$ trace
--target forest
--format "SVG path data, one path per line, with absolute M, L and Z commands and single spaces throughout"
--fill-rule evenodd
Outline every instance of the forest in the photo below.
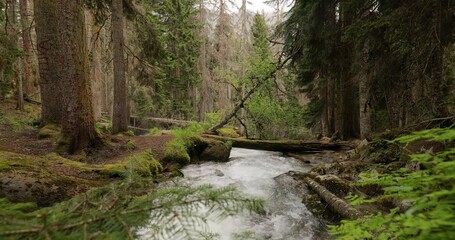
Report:
M 451 239 L 455 234 L 455 0 L 65 0 L 0 0 L 0 239 L 249 239 Z

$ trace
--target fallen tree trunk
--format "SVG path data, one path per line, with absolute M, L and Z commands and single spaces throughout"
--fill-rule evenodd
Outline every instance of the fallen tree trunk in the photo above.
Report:
M 362 216 L 362 213 L 351 205 L 342 199 L 338 197 L 325 188 L 325 187 L 308 177 L 304 177 L 305 183 L 315 192 L 329 205 L 338 213 L 343 217 L 351 220 L 356 219 Z
M 234 118 L 239 110 L 243 108 L 244 104 L 251 96 L 257 89 L 260 85 L 261 84 L 256 84 L 239 102 L 229 114 L 220 122 L 214 126 L 209 129 L 208 132 L 213 133 L 214 133 L 219 129 L 226 125 L 230 120 L 230 119 Z
M 288 140 L 282 141 L 255 140 L 239 138 L 234 138 L 224 137 L 213 135 L 204 134 L 203 136 L 207 138 L 211 138 L 225 142 L 231 142 L 233 147 L 250 149 L 271 151 L 284 152 L 319 152 L 329 150 L 343 150 L 352 148 L 349 144 L 343 143 L 333 143 L 315 142 L 293 141 Z
M 142 117 L 131 116 L 130 119 L 130 124 L 134 125 L 132 127 L 150 128 L 158 126 L 161 127 L 165 127 L 165 128 L 173 126 L 182 127 L 186 127 L 191 124 L 191 121 L 180 120 L 172 119 L 159 118 L 145 117 L 140 118 Z
M 236 104 L 234 108 L 230 113 L 226 115 L 224 119 L 214 126 L 210 128 L 207 132 L 208 133 L 214 133 L 219 129 L 226 125 L 233 117 L 235 117 L 238 111 L 243 108 L 245 103 L 258 88 L 269 79 L 275 77 L 276 73 L 280 70 L 291 60 L 294 55 L 298 53 L 298 51 L 296 51 L 296 52 L 287 57 L 284 61 L 281 62 L 281 58 L 280 60 L 277 67 L 274 69 L 266 76 L 261 79 L 259 79 L 256 77 L 251 77 L 250 80 L 255 84 L 242 99 Z

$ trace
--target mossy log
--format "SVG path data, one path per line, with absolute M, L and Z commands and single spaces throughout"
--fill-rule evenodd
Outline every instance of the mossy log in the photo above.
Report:
M 209 138 L 226 142 L 231 142 L 233 147 L 250 149 L 271 151 L 284 152 L 319 152 L 329 150 L 346 150 L 354 148 L 349 143 L 334 143 L 316 142 L 294 141 L 289 140 L 281 141 L 257 140 L 253 140 L 241 138 L 231 138 L 213 135 L 204 134 L 203 137 Z
M 328 204 L 332 207 L 334 211 L 335 211 L 345 218 L 350 219 L 356 219 L 362 216 L 361 212 L 345 201 L 332 193 L 323 186 L 318 183 L 310 178 L 308 177 L 304 177 L 304 179 L 305 183 L 323 199 Z

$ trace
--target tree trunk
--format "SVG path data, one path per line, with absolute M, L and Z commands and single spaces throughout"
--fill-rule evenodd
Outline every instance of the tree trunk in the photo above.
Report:
M 355 208 L 346 202 L 342 199 L 339 198 L 328 190 L 323 186 L 308 177 L 304 178 L 305 183 L 323 199 L 329 205 L 337 212 L 342 216 L 348 219 L 356 219 L 362 216 L 361 212 L 360 212 Z
M 89 47 L 89 51 L 92 57 L 90 59 L 89 64 L 92 94 L 93 96 L 93 104 L 95 121 L 101 118 L 103 109 L 103 90 L 102 78 L 103 74 L 102 67 L 102 54 L 103 50 L 101 42 L 103 37 L 101 31 L 101 27 L 96 25 L 95 21 L 95 17 L 93 13 L 89 10 L 85 10 L 86 21 L 87 37 L 87 43 Z
M 6 26 L 8 42 L 12 45 L 16 46 L 17 49 L 20 49 L 20 45 L 18 39 L 18 35 L 19 31 L 17 23 L 17 16 L 18 10 L 17 5 L 15 0 L 7 0 L 7 12 L 6 10 L 7 17 L 7 21 Z M 12 68 L 12 74 L 10 75 L 12 79 L 11 82 L 14 82 L 16 90 L 17 105 L 15 109 L 22 111 L 24 110 L 24 102 L 22 85 L 21 66 L 20 61 L 22 60 L 18 57 L 13 61 Z
M 39 81 L 41 93 L 42 112 L 41 116 L 43 125 L 47 123 L 62 123 L 62 113 L 63 109 L 61 100 L 63 97 L 60 86 L 60 78 L 58 66 L 60 63 L 58 56 L 58 47 L 56 46 L 59 36 L 57 29 L 58 20 L 57 15 L 59 13 L 57 9 L 57 0 L 34 0 L 37 41 L 39 71 L 40 81 Z
M 199 107 L 199 121 L 204 121 L 206 116 L 204 115 L 208 112 L 213 111 L 213 98 L 211 95 L 211 90 L 212 82 L 209 70 L 207 64 L 207 47 L 208 35 L 206 27 L 206 14 L 207 10 L 205 6 L 204 0 L 199 0 L 199 22 L 202 26 L 199 32 L 199 38 L 201 39 L 202 43 L 200 47 L 200 55 L 198 64 L 199 72 L 200 73 L 202 82 L 201 87 Z
M 360 114 L 359 118 L 360 126 L 360 137 L 363 139 L 368 138 L 371 131 L 371 121 L 369 101 L 370 89 L 370 82 L 369 80 L 370 76 L 368 66 L 368 47 L 366 43 L 362 51 L 362 68 L 358 74 L 359 88 L 359 104 L 360 110 L 359 108 Z
M 320 152 L 330 150 L 348 150 L 354 148 L 348 143 L 341 143 L 343 142 L 335 143 L 313 142 L 309 142 L 290 140 L 277 141 L 267 140 L 255 140 L 240 138 L 233 138 L 225 137 L 214 135 L 209 135 L 205 134 L 203 137 L 209 138 L 225 142 L 231 142 L 233 147 L 250 149 L 270 151 L 287 152 Z
M 126 80 L 124 58 L 124 41 L 123 32 L 124 28 L 123 9 L 123 0 L 113 0 L 112 3 L 112 31 L 114 60 L 114 97 L 113 120 L 113 128 L 112 126 L 113 133 L 115 133 L 127 131 L 128 123 L 127 91 L 126 84 Z
M 444 117 L 449 115 L 447 105 L 444 100 L 446 94 L 444 94 L 444 88 L 448 88 L 444 82 L 443 69 L 444 63 L 443 50 L 443 46 L 441 42 L 441 34 L 442 14 L 443 6 L 441 0 L 433 0 L 433 6 L 432 10 L 433 16 L 433 34 L 434 48 L 432 56 L 430 63 L 432 73 L 432 77 L 430 85 L 432 94 L 431 96 L 434 116 L 437 117 Z
M 355 47 L 353 42 L 350 41 L 346 42 L 341 39 L 341 50 L 343 61 L 340 61 L 341 66 L 340 67 L 341 71 L 340 78 L 341 82 L 340 89 L 340 93 L 343 107 L 341 111 L 342 117 L 342 131 L 340 132 L 343 139 L 358 138 L 360 133 L 359 124 L 359 117 L 358 84 L 352 73 L 352 67 L 354 60 L 354 56 L 352 50 Z M 343 29 L 351 25 L 353 21 L 351 13 L 344 9 L 344 4 L 343 0 L 340 6 L 340 18 Z
M 34 81 L 33 70 L 33 54 L 31 32 L 30 15 L 29 4 L 29 0 L 20 0 L 20 10 L 22 30 L 22 38 L 24 55 L 23 68 L 24 75 L 23 79 L 24 93 L 26 96 L 31 97 L 35 95 L 37 91 Z
M 53 66 L 59 70 L 60 82 L 60 90 L 62 94 L 63 104 L 64 109 L 62 121 L 63 133 L 62 143 L 68 146 L 68 151 L 72 153 L 88 147 L 93 147 L 100 142 L 99 137 L 96 132 L 92 103 L 92 99 L 91 84 L 89 79 L 87 47 L 83 6 L 83 0 L 77 0 L 69 1 L 65 0 L 46 0 L 47 3 L 56 1 L 55 10 L 58 10 L 57 19 L 57 25 L 58 41 L 53 43 L 52 46 L 58 49 L 58 57 L 60 64 Z

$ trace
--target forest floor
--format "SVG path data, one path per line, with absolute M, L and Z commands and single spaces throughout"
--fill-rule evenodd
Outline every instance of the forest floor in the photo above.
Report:
M 165 155 L 165 149 L 166 143 L 173 139 L 173 135 L 151 136 L 103 135 L 105 143 L 102 147 L 76 155 L 68 155 L 61 152 L 57 153 L 57 142 L 55 138 L 40 138 L 38 126 L 35 126 L 40 113 L 40 106 L 27 104 L 24 112 L 16 111 L 14 101 L 6 101 L 0 105 L 0 197 L 8 197 L 14 201 L 36 201 L 38 205 L 45 206 L 68 198 L 80 193 L 84 192 L 90 188 L 102 186 L 109 182 L 116 180 L 118 176 L 108 171 L 117 170 L 116 166 L 129 157 L 147 150 L 151 148 L 154 158 L 161 162 Z

